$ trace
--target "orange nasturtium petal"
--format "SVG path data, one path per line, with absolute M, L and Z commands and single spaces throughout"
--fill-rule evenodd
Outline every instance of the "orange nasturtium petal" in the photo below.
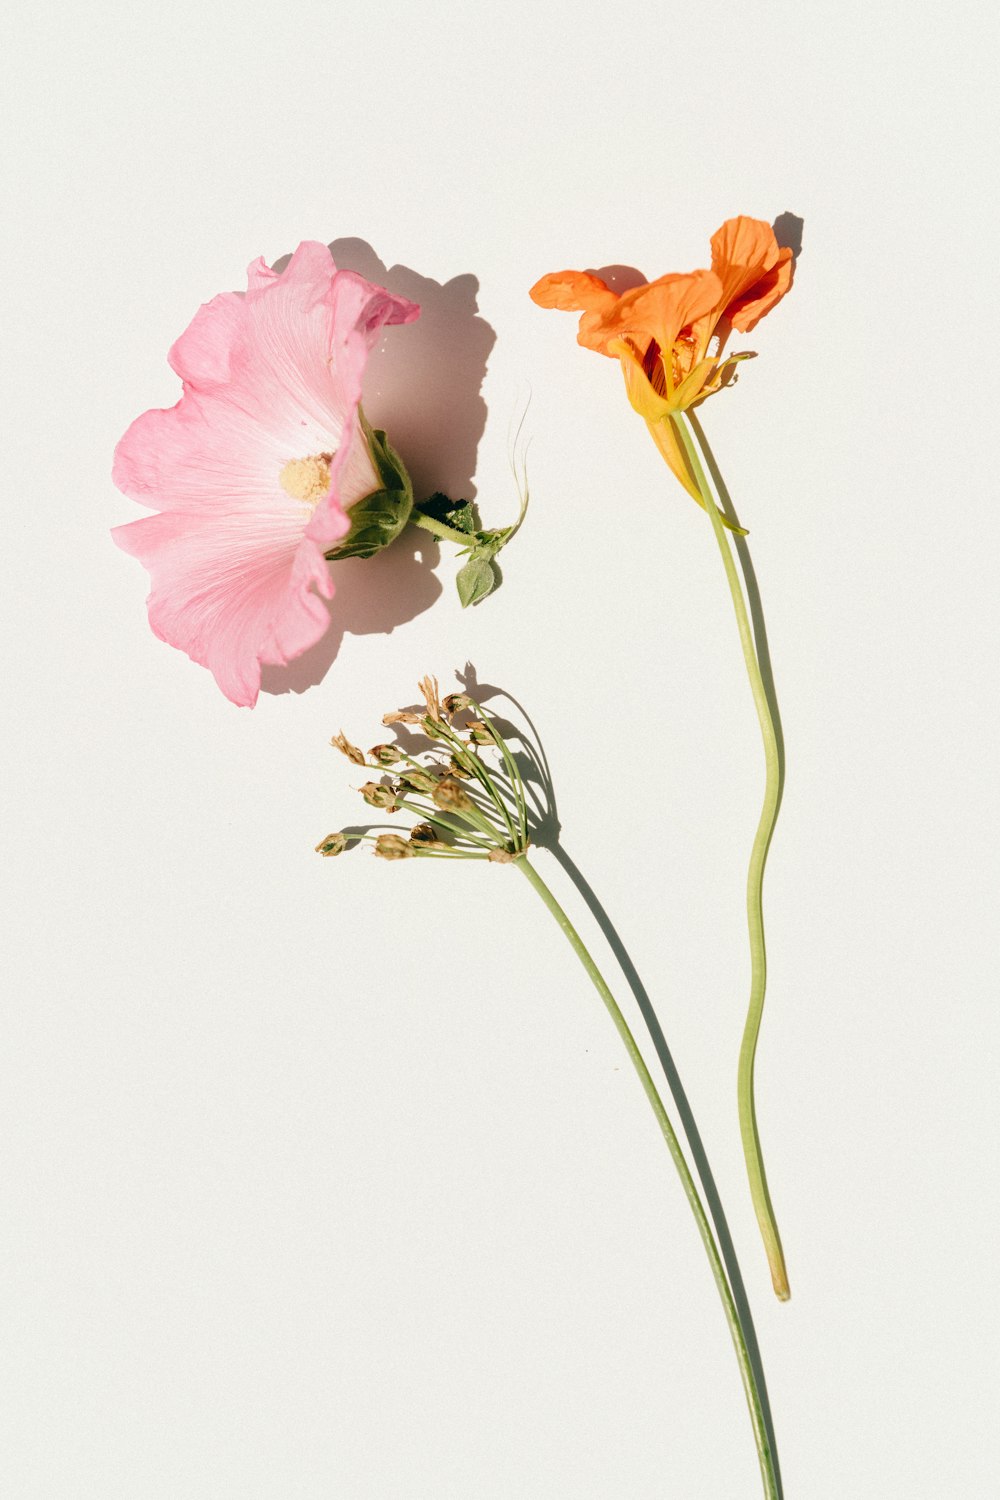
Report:
M 618 302 L 618 295 L 609 288 L 603 280 L 590 273 L 575 271 L 563 271 L 543 276 L 531 289 L 529 295 L 536 304 L 543 307 L 571 311 L 602 310 Z
M 608 339 L 628 339 L 641 359 L 654 340 L 667 359 L 683 328 L 713 310 L 721 294 L 721 283 L 712 271 L 700 270 L 690 273 L 668 274 L 649 284 L 637 287 L 625 293 L 603 317 L 603 327 Z
M 772 227 L 764 221 L 740 216 L 725 222 L 712 237 L 712 268 L 722 282 L 723 292 L 718 316 L 727 318 L 739 332 L 749 332 L 763 316 L 772 309 L 790 288 L 792 277 L 792 250 L 778 245 Z
M 577 271 L 564 271 L 543 276 L 531 289 L 529 295 L 536 304 L 545 308 L 582 312 L 577 339 L 580 344 L 597 352 L 607 353 L 606 342 L 602 329 L 604 316 L 617 304 L 619 297 L 600 278 L 590 273 Z
M 581 312 L 578 343 L 620 361 L 630 404 L 646 421 L 653 439 L 675 476 L 699 504 L 704 504 L 671 419 L 711 396 L 734 378 L 738 361 L 753 356 L 748 353 L 726 356 L 718 346 L 710 353 L 712 339 L 718 328 L 723 344 L 730 327 L 746 333 L 787 293 L 792 281 L 792 251 L 779 246 L 772 228 L 765 221 L 739 216 L 726 221 L 712 237 L 712 269 L 666 275 L 617 295 L 601 278 L 589 272 L 564 271 L 544 276 L 530 291 L 531 298 L 542 307 Z

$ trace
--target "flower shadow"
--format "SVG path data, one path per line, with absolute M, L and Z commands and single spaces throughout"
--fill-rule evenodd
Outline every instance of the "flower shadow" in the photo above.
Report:
M 421 314 L 416 324 L 386 328 L 367 365 L 364 389 L 364 412 L 374 427 L 384 427 L 409 470 L 417 501 L 441 490 L 453 498 L 474 499 L 477 455 L 488 412 L 480 391 L 497 334 L 478 313 L 478 280 L 468 273 L 440 283 L 403 265 L 386 266 L 367 241 L 349 237 L 329 244 L 335 263 L 420 304 Z M 337 656 L 346 634 L 388 634 L 429 608 L 443 592 L 435 571 L 441 556 L 436 542 L 426 533 L 411 527 L 390 547 L 372 559 L 350 559 L 330 564 L 336 589 L 331 609 L 331 627 L 317 644 L 289 665 L 264 667 L 261 690 L 272 695 L 304 691 L 322 681 Z M 279 271 L 288 257 L 275 263 Z
M 804 226 L 804 218 L 789 211 L 785 211 L 775 218 L 772 227 L 779 246 L 791 249 L 793 261 L 797 263 L 802 253 Z

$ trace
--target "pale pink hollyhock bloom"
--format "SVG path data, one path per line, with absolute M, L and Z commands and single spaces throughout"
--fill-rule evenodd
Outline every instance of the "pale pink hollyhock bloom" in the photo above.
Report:
M 358 412 L 367 358 L 384 324 L 413 322 L 419 307 L 335 266 L 326 246 L 304 241 L 280 275 L 259 260 L 249 267 L 247 293 L 222 293 L 203 306 L 167 357 L 184 384 L 182 398 L 171 410 L 150 410 L 133 423 L 116 448 L 112 478 L 121 490 L 158 514 L 118 527 L 111 533 L 119 546 L 142 561 L 150 573 L 149 620 L 154 633 L 212 671 L 222 691 L 237 705 L 253 706 L 258 696 L 262 663 L 285 664 L 319 640 L 330 622 L 325 600 L 335 592 L 324 553 L 348 534 L 350 507 L 383 487 Z

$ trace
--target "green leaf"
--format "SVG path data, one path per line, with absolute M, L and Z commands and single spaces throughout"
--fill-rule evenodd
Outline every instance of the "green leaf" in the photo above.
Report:
M 460 570 L 456 578 L 457 589 L 463 607 L 468 607 L 479 602 L 491 593 L 495 585 L 495 576 L 490 561 L 474 553 L 470 559 Z

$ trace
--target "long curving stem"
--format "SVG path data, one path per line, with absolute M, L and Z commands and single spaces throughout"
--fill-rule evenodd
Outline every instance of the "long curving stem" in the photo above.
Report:
M 780 1495 L 773 1452 L 769 1441 L 762 1403 L 743 1329 L 716 1240 L 697 1188 L 669 1117 L 633 1035 L 611 991 L 566 913 L 541 877 L 525 856 L 520 856 L 514 862 L 537 892 L 565 935 L 601 998 L 623 1042 L 647 1097 L 678 1173 L 707 1255 L 724 1310 L 735 1350 L 750 1414 L 766 1500 L 779 1500 Z
M 718 508 L 685 417 L 680 415 L 671 419 L 699 490 L 720 550 L 733 603 L 744 658 L 762 736 L 765 759 L 765 785 L 763 805 L 750 856 L 747 881 L 747 911 L 751 965 L 751 984 L 748 1011 L 739 1055 L 737 1091 L 741 1137 L 753 1204 L 767 1255 L 775 1294 L 781 1300 L 788 1300 L 790 1292 L 782 1246 L 766 1178 L 756 1116 L 754 1088 L 754 1065 L 766 991 L 766 954 L 763 917 L 763 877 L 781 795 L 780 759 L 776 732 L 756 650 L 755 641 L 732 551 Z

